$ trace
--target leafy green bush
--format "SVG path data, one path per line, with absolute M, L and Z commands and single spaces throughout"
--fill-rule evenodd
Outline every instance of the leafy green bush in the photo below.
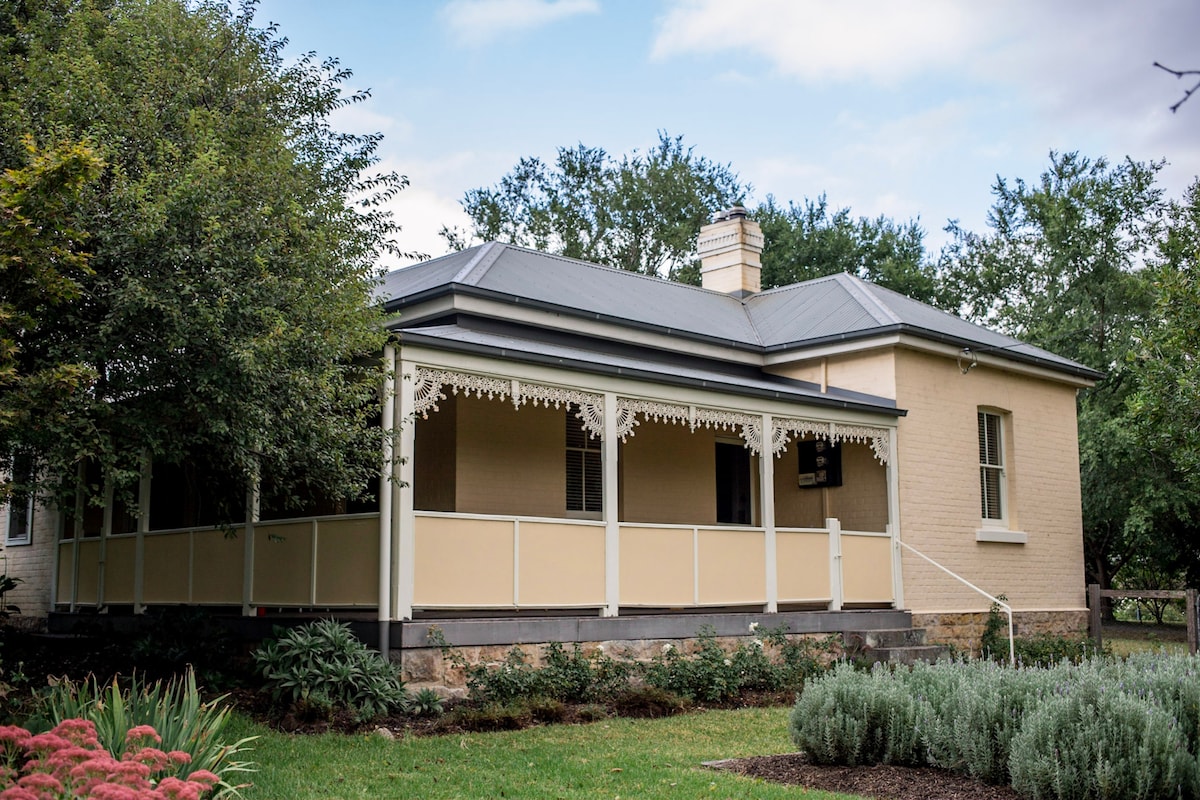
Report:
M 809 683 L 793 709 L 790 725 L 793 740 L 817 762 L 852 764 L 887 762 L 931 765 L 995 783 L 1010 782 L 1019 792 L 1034 798 L 1200 798 L 1200 658 L 1145 654 L 1125 661 L 1095 658 L 1077 665 L 1064 661 L 1050 667 L 1017 669 L 985 661 L 945 663 L 863 673 L 844 666 Z
M 524 651 L 519 646 L 514 646 L 507 652 L 504 662 L 493 668 L 485 664 L 463 665 L 466 673 L 468 693 L 471 699 L 483 704 L 508 705 L 537 694 L 538 679 L 536 671 L 527 661 Z
M 921 702 L 882 665 L 877 665 L 869 672 L 863 672 L 844 662 L 827 675 L 807 685 L 790 714 L 789 727 L 793 739 L 816 763 L 853 765 L 883 763 L 901 765 L 921 765 L 924 761 L 924 753 L 920 745 L 922 709 Z
M 461 705 L 454 708 L 444 719 L 448 726 L 470 731 L 487 732 L 503 730 L 517 730 L 527 727 L 534 717 L 528 706 L 522 703 L 513 702 L 505 704 L 499 703 L 485 703 L 479 706 Z
M 440 716 L 444 711 L 444 702 L 441 696 L 431 688 L 423 688 L 414 695 L 411 702 L 411 711 L 415 714 L 422 716 Z
M 644 685 L 642 686 L 631 686 L 618 693 L 612 700 L 613 706 L 619 716 L 634 718 L 658 718 L 676 715 L 691 708 L 691 701 L 667 690 L 652 686 Z
M 120 760 L 132 739 L 128 738 L 129 731 L 149 726 L 161 737 L 160 749 L 167 752 L 182 751 L 191 758 L 186 764 L 178 764 L 174 776 L 182 780 L 195 770 L 208 770 L 219 777 L 217 797 L 238 795 L 237 787 L 230 782 L 240 774 L 253 771 L 251 762 L 235 761 L 234 757 L 250 749 L 248 745 L 258 737 L 249 737 L 231 742 L 222 734 L 229 718 L 229 709 L 222 705 L 224 697 L 208 702 L 201 701 L 193 672 L 189 669 L 183 678 L 144 684 L 133 678 L 125 688 L 116 682 L 102 686 L 94 677 L 78 682 L 62 679 L 54 682 L 40 701 L 39 709 L 48 725 L 31 721 L 30 728 L 57 726 L 67 720 L 80 719 L 93 722 L 99 745 Z
M 1013 789 L 1026 796 L 1064 800 L 1123 800 L 1127 798 L 1168 798 L 1200 796 L 1195 756 L 1188 752 L 1186 736 L 1171 715 L 1155 705 L 1106 685 L 1102 677 L 1094 676 L 1069 688 L 1062 695 L 1051 697 L 1028 716 L 1012 743 L 1011 768 Z
M 685 656 L 678 647 L 670 643 L 664 644 L 662 654 L 655 657 L 646 669 L 644 681 L 648 684 L 692 700 L 719 701 L 735 696 L 741 689 L 741 677 L 732 657 L 716 641 L 712 627 L 705 627 L 698 634 L 694 654 L 690 657 Z
M 1087 637 L 1067 637 L 1037 634 L 1029 637 L 1019 637 L 1015 639 L 1014 646 L 1018 663 L 1024 665 L 1052 665 L 1065 660 L 1077 664 L 1099 654 L 1096 649 L 1094 641 Z M 1106 644 L 1106 654 L 1112 654 Z
M 399 668 L 355 638 L 348 625 L 331 620 L 321 620 L 285 631 L 277 630 L 277 638 L 265 642 L 253 655 L 256 666 L 274 700 L 294 705 L 323 706 L 351 711 L 362 722 L 391 712 L 408 710 L 410 696 L 400 676 Z

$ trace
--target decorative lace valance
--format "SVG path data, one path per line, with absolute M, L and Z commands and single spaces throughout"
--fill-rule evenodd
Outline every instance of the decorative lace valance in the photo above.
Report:
M 516 409 L 527 403 L 558 408 L 573 404 L 577 405 L 582 427 L 593 437 L 602 437 L 604 425 L 603 395 L 597 393 L 460 372 L 417 366 L 412 377 L 414 388 L 414 413 L 426 419 L 430 410 L 438 410 L 437 401 L 447 399 L 443 388 L 449 386 L 453 394 L 491 398 L 510 398 Z
M 780 440 L 779 435 L 782 431 L 782 443 L 774 452 L 778 455 L 791 439 L 792 436 L 800 437 L 808 435 L 834 442 L 844 441 L 870 444 L 877 460 L 882 464 L 887 465 L 890 459 L 890 435 L 888 429 L 859 425 L 842 425 L 837 423 L 787 418 L 777 418 L 773 420 L 776 435 L 774 440 L 777 444 Z
M 890 437 L 888 429 L 862 425 L 843 425 L 839 423 L 780 417 L 773 418 L 769 449 L 764 439 L 761 415 L 640 399 L 618 397 L 616 405 L 617 437 L 624 443 L 640 423 L 639 417 L 656 422 L 686 425 L 692 432 L 702 427 L 739 432 L 752 454 L 761 455 L 768 450 L 776 456 L 780 456 L 793 438 L 809 435 L 835 442 L 843 441 L 869 444 L 880 463 L 886 465 L 890 459 Z M 417 366 L 412 377 L 414 388 L 414 412 L 424 418 L 432 410 L 438 410 L 437 402 L 446 398 L 444 388 L 448 386 L 454 394 L 461 393 L 491 399 L 509 397 L 516 409 L 527 403 L 558 408 L 576 404 L 583 429 L 593 437 L 603 437 L 604 411 L 603 394 L 521 381 Z

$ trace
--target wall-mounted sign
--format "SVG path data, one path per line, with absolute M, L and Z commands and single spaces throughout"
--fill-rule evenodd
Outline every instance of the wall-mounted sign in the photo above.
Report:
M 836 444 L 824 439 L 816 439 L 797 442 L 799 457 L 799 486 L 803 488 L 836 487 L 842 485 L 841 450 Z

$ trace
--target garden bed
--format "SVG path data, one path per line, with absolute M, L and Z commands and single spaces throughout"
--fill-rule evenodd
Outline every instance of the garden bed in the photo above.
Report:
M 849 767 L 816 765 L 809 762 L 803 754 L 794 753 L 712 762 L 705 765 L 772 782 L 884 800 L 1020 800 L 1020 796 L 1009 787 L 990 785 L 942 770 L 883 765 Z

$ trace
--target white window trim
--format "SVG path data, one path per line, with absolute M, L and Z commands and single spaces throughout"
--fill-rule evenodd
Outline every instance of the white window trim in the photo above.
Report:
M 32 544 L 32 538 L 34 519 L 35 497 L 31 494 L 25 499 L 24 510 L 10 502 L 6 511 L 5 546 L 20 546 Z M 25 521 L 25 531 L 23 536 L 13 536 L 14 524 L 14 519 L 23 514 Z
M 980 528 L 1008 530 L 1009 508 L 1009 497 L 1007 483 L 1007 470 L 1005 454 L 1006 438 L 1004 434 L 1004 416 L 1000 413 L 980 407 L 977 411 L 977 430 L 980 417 L 991 417 L 996 419 L 997 452 L 999 457 L 999 464 L 989 464 L 980 459 L 978 466 L 981 479 L 985 470 L 991 470 L 999 474 L 998 489 L 999 517 L 981 517 Z M 982 503 L 984 499 L 982 495 L 983 489 L 981 481 L 979 501 Z M 983 441 L 976 441 L 982 451 Z M 988 429 L 985 418 L 984 433 Z
M 603 450 L 599 445 L 599 440 L 589 434 L 586 428 L 583 427 L 585 447 L 579 447 L 566 443 L 564 453 L 576 452 L 581 453 L 582 467 L 583 471 L 580 477 L 583 484 L 580 488 L 584 503 L 585 509 L 564 509 L 564 516 L 569 519 L 590 520 L 599 520 L 603 518 L 603 493 L 601 489 L 601 509 L 594 511 L 586 510 L 587 500 L 587 453 L 599 453 L 602 459 Z M 576 418 L 576 406 L 568 405 L 566 412 L 566 424 L 570 425 L 572 420 Z M 594 442 L 596 446 L 588 446 Z M 603 462 L 601 462 L 601 470 L 603 470 Z

